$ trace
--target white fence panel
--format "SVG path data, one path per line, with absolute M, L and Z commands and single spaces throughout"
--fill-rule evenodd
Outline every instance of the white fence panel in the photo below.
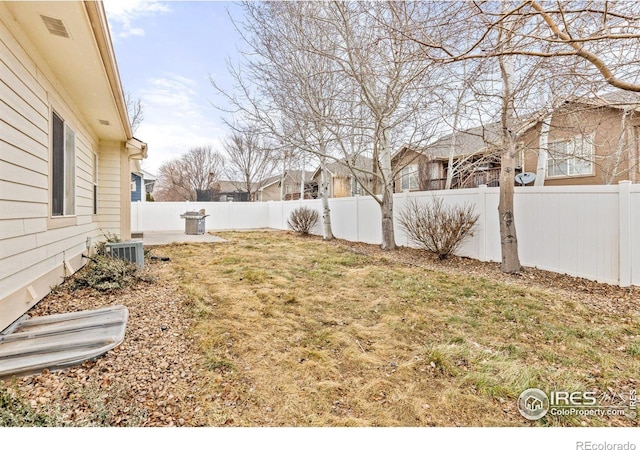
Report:
M 630 201 L 630 240 L 629 247 L 631 252 L 630 265 L 631 278 L 630 283 L 634 285 L 640 285 L 640 185 L 636 184 L 631 186 Z
M 501 262 L 501 243 L 498 208 L 499 204 L 499 188 L 486 188 L 485 202 L 484 225 L 485 261 Z M 518 226 L 517 217 L 516 218 L 516 227 Z M 515 208 L 515 198 L 514 200 L 514 210 Z M 517 215 L 517 211 L 514 213 Z
M 609 282 L 617 281 L 618 241 L 617 234 L 618 221 L 617 186 L 597 186 L 598 190 L 584 189 L 588 187 L 517 188 L 515 209 L 520 258 L 523 265 Z
M 265 203 L 230 202 L 134 202 L 132 206 L 132 232 L 176 231 L 185 230 L 185 221 L 180 216 L 188 211 L 199 211 L 203 208 L 208 216 L 205 219 L 205 229 L 210 230 L 253 229 L 269 227 L 269 204 Z
M 257 203 L 241 202 L 226 202 L 228 218 L 226 229 L 240 230 L 245 229 L 265 228 L 268 227 L 268 204 L 259 202 Z M 220 226 L 216 224 L 215 217 L 212 226 L 208 229 L 217 230 L 221 230 Z
M 267 204 L 268 211 L 267 224 L 267 228 L 277 229 L 281 230 L 286 228 L 286 222 L 285 217 L 283 213 L 284 203 L 286 202 L 280 202 L 268 201 Z
M 379 203 L 370 196 L 359 196 L 352 198 L 356 216 L 355 226 L 357 231 L 357 241 L 372 244 L 381 244 L 382 240 L 382 229 L 381 225 L 382 215 Z
M 613 186 L 516 187 L 514 204 L 520 258 L 523 265 L 625 286 L 631 284 L 640 285 L 640 186 L 623 182 Z M 133 232 L 185 230 L 185 223 L 179 216 L 187 211 L 206 209 L 206 230 L 248 229 L 269 228 L 286 230 L 288 218 L 294 209 L 303 206 L 313 208 L 322 216 L 321 200 L 292 201 L 256 203 L 234 202 L 179 202 L 173 203 L 145 202 L 132 204 L 132 228 Z M 396 241 L 398 245 L 413 246 L 398 222 L 398 215 L 410 200 L 425 202 L 436 196 L 451 204 L 472 203 L 480 217 L 473 235 L 460 248 L 457 254 L 485 261 L 501 261 L 501 254 L 498 211 L 499 189 L 483 187 L 471 189 L 394 194 L 394 205 Z M 381 244 L 381 213 L 379 205 L 372 197 L 363 196 L 330 200 L 332 231 L 337 238 L 374 244 Z M 322 235 L 322 223 L 312 229 L 313 234 Z
M 351 241 L 358 241 L 358 215 L 354 198 L 339 198 L 337 199 L 331 199 L 330 204 L 332 229 L 335 237 Z

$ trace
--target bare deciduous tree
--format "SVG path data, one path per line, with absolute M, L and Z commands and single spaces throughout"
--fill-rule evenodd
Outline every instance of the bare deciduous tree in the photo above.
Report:
M 627 90 L 640 91 L 638 81 L 639 49 L 636 43 L 640 36 L 638 25 L 640 6 L 626 2 L 612 2 L 602 1 L 541 3 L 534 1 L 510 1 L 506 2 L 457 2 L 447 4 L 445 9 L 441 3 L 422 5 L 431 13 L 429 22 L 413 23 L 405 29 L 405 36 L 422 44 L 424 58 L 444 64 L 473 59 L 488 59 L 497 61 L 500 67 L 502 91 L 501 112 L 502 139 L 499 145 L 501 149 L 501 196 L 499 209 L 503 258 L 502 271 L 515 272 L 520 270 L 514 221 L 512 179 L 516 140 L 523 123 L 517 120 L 519 110 L 514 104 L 514 95 L 527 99 L 533 105 L 536 99 L 530 95 L 539 83 L 536 78 L 529 78 L 528 86 L 518 86 L 517 76 L 522 81 L 522 70 L 552 62 L 548 76 L 565 77 L 586 87 L 585 91 L 599 91 L 598 82 Z M 548 118 L 548 111 L 537 119 L 543 121 Z M 439 33 L 427 32 L 430 28 L 437 28 Z M 524 62 L 516 67 L 516 61 Z
M 222 173 L 223 158 L 218 152 L 214 151 L 211 145 L 207 145 L 192 148 L 180 157 L 165 163 L 160 166 L 155 192 L 155 198 L 160 201 L 196 201 L 198 190 L 207 190 L 212 189 Z
M 131 127 L 133 133 L 135 134 L 138 129 L 144 118 L 144 107 L 140 99 L 134 99 L 129 92 L 125 92 L 125 100 Z
M 331 151 L 331 140 L 335 139 L 335 129 L 330 129 L 335 96 L 335 75 L 328 61 L 309 51 L 307 30 L 303 32 L 302 17 L 317 7 L 312 3 L 293 4 L 284 2 L 258 3 L 249 2 L 244 5 L 248 19 L 245 25 L 245 40 L 253 50 L 253 58 L 246 58 L 242 71 L 230 67 L 231 73 L 240 88 L 238 93 L 225 92 L 214 85 L 228 100 L 235 112 L 250 120 L 266 134 L 277 137 L 280 144 L 278 150 L 282 177 L 286 176 L 298 160 L 303 162 L 300 174 L 304 169 L 305 153 L 317 155 L 323 169 L 319 192 L 323 207 L 323 234 L 325 239 L 333 239 L 327 191 L 326 160 Z M 302 199 L 305 181 L 301 175 L 300 180 Z M 322 36 L 317 34 L 311 42 L 319 42 Z M 285 179 L 281 179 L 281 189 Z
M 389 250 L 396 247 L 393 222 L 393 200 L 394 180 L 400 168 L 391 166 L 392 150 L 400 148 L 400 143 L 408 145 L 424 142 L 432 122 L 420 120 L 431 103 L 425 100 L 428 65 L 415 57 L 418 46 L 398 33 L 388 33 L 392 28 L 387 22 L 397 27 L 417 10 L 409 3 L 399 12 L 392 9 L 388 3 L 307 2 L 301 3 L 269 2 L 247 5 L 249 29 L 247 41 L 251 47 L 254 60 L 247 63 L 243 70 L 232 71 L 240 88 L 236 94 L 224 94 L 237 111 L 264 125 L 268 130 L 295 147 L 318 156 L 323 167 L 327 160 L 340 161 L 351 171 L 358 184 L 379 203 L 382 215 L 382 247 Z M 373 161 L 368 168 L 352 162 L 366 159 Z M 287 128 L 281 127 L 282 119 L 288 124 Z
M 286 144 L 318 155 L 322 160 L 343 158 L 350 162 L 355 154 L 372 158 L 371 170 L 348 166 L 355 176 L 375 177 L 374 189 L 367 191 L 379 202 L 382 215 L 382 248 L 394 248 L 393 221 L 393 181 L 400 169 L 391 166 L 391 153 L 402 146 L 417 148 L 433 134 L 428 128 L 438 119 L 428 115 L 430 89 L 437 85 L 438 72 L 445 64 L 454 66 L 467 60 L 483 60 L 492 74 L 480 80 L 463 80 L 462 86 L 471 86 L 475 94 L 482 91 L 494 111 L 487 111 L 487 120 L 499 123 L 498 139 L 486 139 L 486 144 L 501 160 L 501 199 L 499 208 L 504 272 L 520 271 L 513 205 L 513 178 L 518 139 L 534 124 L 547 121 L 557 104 L 555 95 L 541 95 L 555 79 L 570 80 L 568 88 L 561 89 L 563 95 L 596 92 L 605 84 L 628 90 L 639 90 L 638 75 L 637 17 L 640 6 L 599 1 L 542 3 L 533 1 L 483 2 L 308 2 L 292 5 L 285 2 L 249 3 L 249 42 L 256 60 L 248 65 L 249 71 L 234 71 L 241 93 L 227 96 L 238 112 L 263 125 Z M 308 94 L 327 73 L 330 88 Z M 462 117 L 453 117 L 454 132 L 461 122 Z
M 246 190 L 249 194 L 251 200 L 255 200 L 255 193 L 261 187 L 258 183 L 272 176 L 277 163 L 273 148 L 267 145 L 258 132 L 250 128 L 243 128 L 232 132 L 223 142 L 223 146 L 226 152 L 226 156 L 224 160 L 224 171 L 229 180 L 237 184 L 236 188 Z

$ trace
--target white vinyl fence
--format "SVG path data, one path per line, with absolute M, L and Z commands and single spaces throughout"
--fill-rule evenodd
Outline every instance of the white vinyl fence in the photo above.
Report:
M 515 215 L 521 263 L 528 266 L 622 286 L 640 285 L 640 185 L 622 182 L 617 186 L 516 187 L 515 202 Z M 302 205 L 313 208 L 322 213 L 320 200 L 291 201 L 255 203 L 243 202 L 174 202 L 170 203 L 140 202 L 132 204 L 132 228 L 133 232 L 176 231 L 185 230 L 185 222 L 180 217 L 184 212 L 205 209 L 207 231 L 268 228 L 287 229 L 287 220 L 292 210 Z M 457 253 L 478 260 L 499 262 L 501 258 L 498 213 L 499 188 L 482 187 L 471 189 L 394 194 L 394 210 L 397 214 L 409 199 L 427 200 L 434 196 L 443 197 L 447 203 L 473 203 L 480 216 L 472 237 L 467 240 Z M 377 244 L 381 242 L 381 213 L 377 202 L 368 196 L 330 199 L 332 227 L 335 236 L 346 240 Z M 396 222 L 396 241 L 399 245 L 413 246 Z M 322 227 L 319 223 L 314 230 L 315 234 L 322 234 Z

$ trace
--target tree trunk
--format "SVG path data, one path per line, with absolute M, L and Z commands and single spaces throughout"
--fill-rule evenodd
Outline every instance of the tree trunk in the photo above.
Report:
M 548 155 L 548 140 L 550 129 L 551 117 L 543 119 L 541 126 L 541 130 L 539 140 L 539 146 L 536 173 L 536 178 L 534 182 L 534 186 L 544 186 L 546 174 Z
M 284 187 L 286 175 L 286 171 L 283 171 L 283 172 L 280 178 L 280 201 L 283 201 L 284 199 L 284 193 L 285 185 Z
M 329 198 L 329 186 L 327 174 L 326 162 L 326 158 L 320 158 L 321 170 L 321 179 L 320 194 L 323 211 L 323 240 L 332 240 L 334 237 L 332 230 L 330 214 Z
M 522 269 L 519 259 L 514 209 L 514 175 L 516 148 L 513 127 L 513 123 L 515 115 L 514 104 L 514 96 L 512 92 L 514 68 L 512 59 L 508 55 L 499 58 L 503 86 L 502 93 L 502 139 L 503 149 L 501 157 L 499 213 L 502 261 L 501 270 L 506 273 L 519 273 Z
M 397 248 L 395 238 L 393 216 L 393 194 L 387 183 L 383 189 L 382 202 L 380 205 L 382 216 L 382 241 L 381 248 L 384 250 L 394 250 Z
M 397 248 L 395 240 L 395 236 L 393 218 L 393 187 L 394 183 L 391 162 L 391 154 L 389 134 L 389 129 L 385 125 L 384 120 L 383 124 L 379 137 L 378 135 L 379 142 L 381 165 L 381 172 L 383 183 L 382 203 L 380 204 L 382 216 L 382 241 L 381 248 L 384 250 L 394 250 Z
M 511 140 L 507 146 L 501 157 L 500 188 L 499 212 L 502 260 L 501 270 L 506 273 L 517 273 L 522 270 L 518 253 L 518 245 L 514 214 L 514 165 L 515 145 Z
M 300 174 L 300 200 L 304 200 L 305 196 L 305 160 L 303 156 L 302 160 L 302 164 Z
M 454 172 L 454 159 L 457 143 L 458 118 L 459 112 L 459 103 L 454 114 L 453 132 L 449 150 L 448 165 L 448 169 L 444 189 L 449 190 L 451 189 Z
M 613 161 L 610 162 L 605 170 L 605 184 L 610 185 L 614 183 L 616 177 L 619 173 L 622 160 L 623 151 L 626 150 L 628 154 L 633 153 L 626 148 L 626 139 L 627 129 L 626 120 L 631 111 L 629 108 L 625 108 L 622 115 L 620 126 L 621 130 L 616 147 L 613 157 Z M 629 165 L 628 169 L 633 170 Z
M 447 175 L 445 184 L 444 189 L 447 190 L 451 190 L 452 182 L 454 174 L 454 158 L 456 142 L 456 132 L 454 128 L 454 131 L 451 142 L 449 154 L 448 165 Z

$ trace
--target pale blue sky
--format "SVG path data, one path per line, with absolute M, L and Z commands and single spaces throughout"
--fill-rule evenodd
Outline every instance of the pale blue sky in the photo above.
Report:
M 104 0 L 123 88 L 135 98 L 139 98 L 144 106 L 144 119 L 135 136 L 149 144 L 149 158 L 143 162 L 143 169 L 155 174 L 162 163 L 178 156 L 194 146 L 210 144 L 221 151 L 221 140 L 228 131 L 220 119 L 221 113 L 210 104 L 220 99 L 209 80 L 210 76 L 223 85 L 229 82 L 226 67 L 226 59 L 237 60 L 239 37 L 228 13 L 242 20 L 242 7 L 238 2 L 206 1 Z

